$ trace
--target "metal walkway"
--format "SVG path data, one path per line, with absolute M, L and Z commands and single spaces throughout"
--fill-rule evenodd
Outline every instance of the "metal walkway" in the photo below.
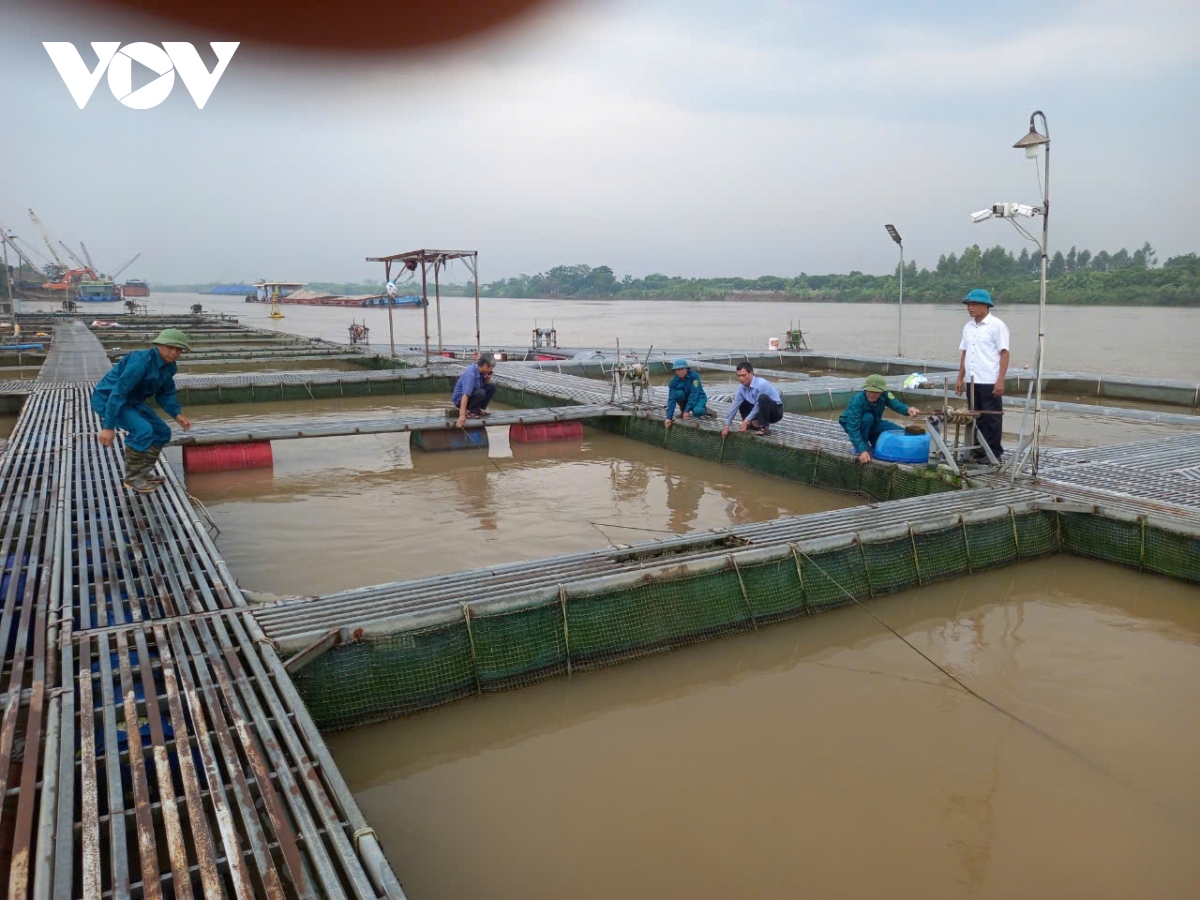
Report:
M 80 324 L 58 326 L 53 350 L 0 463 L 0 550 L 6 569 L 0 588 L 4 710 L 0 725 L 0 876 L 8 880 L 10 897 L 403 897 L 400 887 L 279 661 L 174 476 L 154 495 L 140 496 L 120 489 L 120 448 L 103 449 L 95 439 L 98 424 L 88 405 L 90 383 L 108 367 L 99 342 Z

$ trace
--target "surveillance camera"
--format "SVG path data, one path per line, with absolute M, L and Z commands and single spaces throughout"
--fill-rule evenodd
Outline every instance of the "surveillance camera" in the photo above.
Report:
M 978 211 L 971 214 L 972 223 L 979 223 L 991 218 L 994 214 L 994 208 L 990 208 Z

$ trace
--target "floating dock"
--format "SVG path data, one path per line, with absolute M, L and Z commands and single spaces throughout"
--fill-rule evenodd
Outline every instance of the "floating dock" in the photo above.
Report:
M 768 438 L 719 434 L 728 402 L 714 398 L 715 419 L 662 425 L 663 388 L 644 407 L 610 402 L 610 385 L 583 375 L 612 361 L 500 363 L 497 399 L 513 407 L 471 427 L 572 420 L 675 451 L 865 497 L 863 506 L 255 606 L 243 595 L 174 472 L 154 495 L 136 495 L 120 488 L 120 448 L 100 448 L 89 392 L 111 364 L 100 340 L 80 321 L 54 316 L 51 351 L 37 378 L 0 383 L 0 397 L 22 405 L 16 429 L 0 451 L 0 639 L 5 647 L 0 725 L 0 869 L 12 897 L 403 897 L 401 884 L 328 754 L 319 732 L 401 715 L 467 697 L 613 664 L 914 587 L 1057 553 L 1081 555 L 1200 584 L 1200 430 L 1166 439 L 1082 450 L 1044 450 L 1038 480 L 987 473 L 960 478 L 925 467 L 853 462 L 838 424 L 795 411 L 839 408 L 857 387 L 859 378 L 799 373 L 797 367 L 852 369 L 851 357 L 762 353 L 754 361 L 776 370 L 789 412 Z M 343 354 L 362 361 L 363 370 L 178 376 L 180 398 L 187 405 L 413 393 L 446 397 L 466 361 L 406 352 L 396 360 L 290 339 L 276 348 L 316 363 Z M 335 434 L 445 430 L 445 416 L 335 417 L 303 425 L 200 424 L 176 443 L 293 439 Z M 1100 397 L 1147 400 L 1195 410 L 1200 385 L 1132 379 L 1079 379 Z M 222 359 L 256 355 L 249 345 L 269 334 L 199 319 L 145 320 L 139 335 L 172 323 L 196 330 Z M 914 361 L 863 360 L 870 371 L 911 372 Z M 722 373 L 741 356 L 712 353 L 697 364 Z

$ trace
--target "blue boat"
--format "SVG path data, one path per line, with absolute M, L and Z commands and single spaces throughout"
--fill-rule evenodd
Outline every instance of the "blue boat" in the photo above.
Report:
M 78 294 L 75 299 L 80 302 L 117 302 L 122 299 L 120 290 L 114 282 L 105 280 L 95 280 L 93 281 L 80 281 L 78 287 Z
M 392 300 L 390 305 L 394 307 L 421 307 L 425 305 L 421 296 L 417 295 L 398 296 Z M 362 302 L 362 306 L 381 307 L 385 307 L 389 305 L 387 294 L 378 296 L 366 298 Z

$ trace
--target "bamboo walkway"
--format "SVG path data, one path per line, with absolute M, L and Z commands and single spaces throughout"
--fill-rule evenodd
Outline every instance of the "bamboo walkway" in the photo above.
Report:
M 170 470 L 164 488 L 146 497 L 120 488 L 120 447 L 105 451 L 95 439 L 97 422 L 88 405 L 91 383 L 109 367 L 98 340 L 78 323 L 57 326 L 54 345 L 0 464 L 0 554 L 5 559 L 0 637 L 6 650 L 2 675 L 5 704 L 0 727 L 0 868 L 11 897 L 403 897 L 402 891 L 265 634 Z

